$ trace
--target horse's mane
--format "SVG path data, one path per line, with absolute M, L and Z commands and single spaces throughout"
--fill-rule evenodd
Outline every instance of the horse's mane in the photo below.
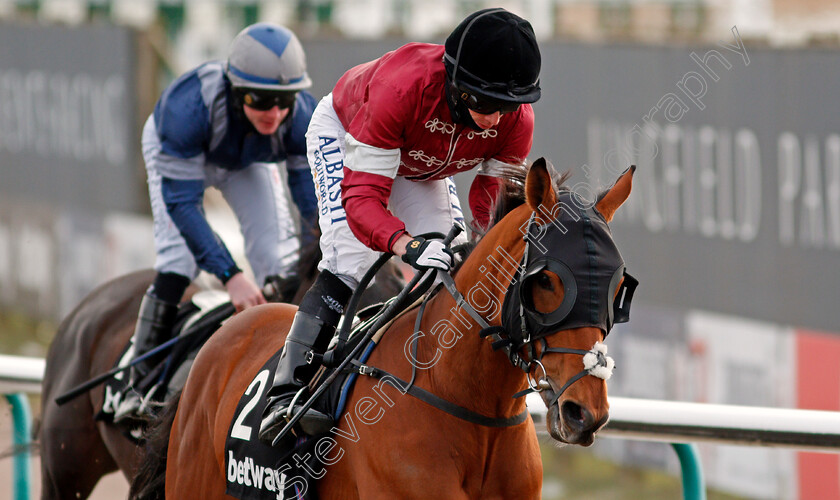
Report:
M 501 189 L 491 206 L 490 219 L 487 228 L 476 227 L 473 224 L 473 230 L 480 236 L 473 241 L 461 246 L 458 250 L 463 256 L 457 265 L 465 261 L 482 237 L 509 213 L 526 202 L 525 182 L 530 166 L 523 164 L 519 165 L 510 165 L 503 168 L 498 176 L 502 183 Z M 548 163 L 548 170 L 557 193 L 568 190 L 565 184 L 571 175 L 570 170 L 560 174 Z
M 129 500 L 141 500 L 163 499 L 164 495 L 168 445 L 181 395 L 179 390 L 161 409 L 157 416 L 153 418 L 144 432 L 143 459 L 137 472 L 130 485 Z
M 505 216 L 516 208 L 525 203 L 525 180 L 530 167 L 525 165 L 511 165 L 503 169 L 499 177 L 502 181 L 502 186 L 498 195 L 492 206 L 490 223 L 486 229 L 488 231 Z M 548 171 L 554 184 L 555 192 L 568 190 L 565 183 L 571 175 L 570 171 L 560 174 L 548 163 Z

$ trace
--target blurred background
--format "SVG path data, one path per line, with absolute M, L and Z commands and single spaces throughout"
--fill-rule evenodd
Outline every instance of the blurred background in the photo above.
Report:
M 612 226 L 631 273 L 640 279 L 631 323 L 616 328 L 607 340 L 618 367 L 609 385 L 612 396 L 840 411 L 840 310 L 836 283 L 840 268 L 840 4 L 835 0 L 512 0 L 508 1 L 454 0 L 0 0 L 0 353 L 43 357 L 59 321 L 96 285 L 127 272 L 153 265 L 154 252 L 144 168 L 139 149 L 140 129 L 162 90 L 173 78 L 206 60 L 224 58 L 228 44 L 241 28 L 256 21 L 280 22 L 296 32 L 305 47 L 316 99 L 328 93 L 344 71 L 412 40 L 440 43 L 465 15 L 483 7 L 502 6 L 530 20 L 541 43 L 543 98 L 535 105 L 536 127 L 532 159 L 545 155 L 559 170 L 571 170 L 576 191 L 595 195 L 632 163 L 639 167 L 632 197 Z M 651 499 L 680 497 L 679 464 L 671 448 L 661 443 L 602 439 L 589 450 L 558 449 L 545 441 L 545 499 Z M 703 445 L 699 446 L 711 498 L 840 499 L 839 456 L 765 448 Z M 225 207 L 211 195 L 206 202 L 216 229 L 245 268 L 241 239 Z M 467 173 L 455 178 L 463 196 L 472 177 Z

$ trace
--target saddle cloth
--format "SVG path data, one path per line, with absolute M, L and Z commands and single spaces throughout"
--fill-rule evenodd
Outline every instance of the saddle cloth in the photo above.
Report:
M 323 466 L 318 464 L 312 449 L 316 442 L 315 438 L 305 436 L 297 441 L 294 450 L 281 450 L 262 443 L 257 437 L 263 412 L 266 405 L 265 393 L 270 386 L 282 349 L 265 363 L 248 386 L 241 398 L 228 431 L 225 448 L 226 494 L 242 500 L 283 500 L 287 499 L 304 500 L 316 499 L 314 481 L 322 476 Z
M 241 397 L 228 431 L 225 446 L 226 494 L 242 500 L 313 500 L 317 498 L 315 482 L 327 473 L 326 466 L 339 461 L 343 453 L 338 437 L 353 440 L 354 434 L 335 428 L 325 434 L 299 437 L 291 449 L 274 448 L 261 442 L 257 437 L 261 419 L 267 402 L 264 395 L 273 379 L 282 349 L 270 358 L 255 376 Z M 339 375 L 315 403 L 314 408 L 332 417 L 337 423 L 341 417 L 348 395 L 358 376 L 357 372 L 349 371 Z M 382 308 L 383 304 L 377 304 L 359 313 L 362 318 L 377 314 Z M 362 338 L 355 326 L 346 351 L 349 351 Z M 362 363 L 369 355 L 371 349 L 367 349 L 359 356 Z

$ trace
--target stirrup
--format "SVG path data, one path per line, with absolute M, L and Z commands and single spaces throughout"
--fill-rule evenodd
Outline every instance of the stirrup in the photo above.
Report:
M 291 411 L 302 393 L 307 387 L 303 386 L 294 394 L 285 407 L 282 407 L 288 393 L 276 397 L 273 401 L 270 399 L 265 408 L 273 410 L 261 420 L 258 436 L 259 440 L 271 445 L 275 441 L 278 434 L 285 426 L 291 418 Z M 297 435 L 295 428 L 283 438 L 287 439 L 292 435 Z M 272 409 L 274 405 L 280 406 L 280 408 Z
M 313 436 L 326 433 L 334 426 L 334 420 L 328 415 L 312 407 L 306 410 L 304 415 L 298 421 L 296 427 L 291 430 L 296 435 L 300 434 L 296 430 L 297 427 L 304 435 Z M 287 424 L 295 415 L 294 410 L 297 406 L 297 402 L 304 390 L 308 390 L 308 386 L 304 386 L 296 393 L 283 416 Z
M 265 443 L 277 446 L 286 447 L 294 437 L 313 436 L 327 433 L 335 424 L 334 420 L 328 415 L 310 407 L 288 433 L 278 440 L 279 433 L 295 415 L 295 408 L 302 408 L 297 404 L 307 387 L 305 386 L 296 392 L 285 408 L 280 408 L 272 412 L 261 421 L 259 439 Z
M 307 386 L 303 386 L 298 390 L 292 398 L 286 410 L 285 415 L 282 415 L 287 423 L 290 421 L 293 416 L 292 411 L 296 404 L 298 400 L 301 396 L 305 390 L 309 390 Z

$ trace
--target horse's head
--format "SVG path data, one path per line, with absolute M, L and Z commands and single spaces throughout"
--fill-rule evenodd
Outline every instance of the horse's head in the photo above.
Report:
M 624 173 L 613 187 L 603 193 L 595 204 L 586 205 L 570 191 L 558 188 L 545 160 L 541 158 L 534 163 L 526 175 L 524 186 L 525 202 L 497 224 L 504 233 L 519 239 L 520 244 L 509 247 L 519 249 L 524 241 L 521 259 L 505 295 L 501 313 L 501 320 L 508 352 L 514 364 L 527 371 L 528 382 L 533 390 L 539 391 L 548 408 L 547 423 L 551 436 L 562 442 L 587 446 L 593 442 L 594 433 L 608 421 L 607 380 L 612 373 L 613 361 L 606 354 L 606 347 L 602 342 L 614 323 L 627 321 L 629 302 L 637 281 L 625 273 L 624 263 L 607 226 L 616 210 L 629 197 L 634 167 Z

